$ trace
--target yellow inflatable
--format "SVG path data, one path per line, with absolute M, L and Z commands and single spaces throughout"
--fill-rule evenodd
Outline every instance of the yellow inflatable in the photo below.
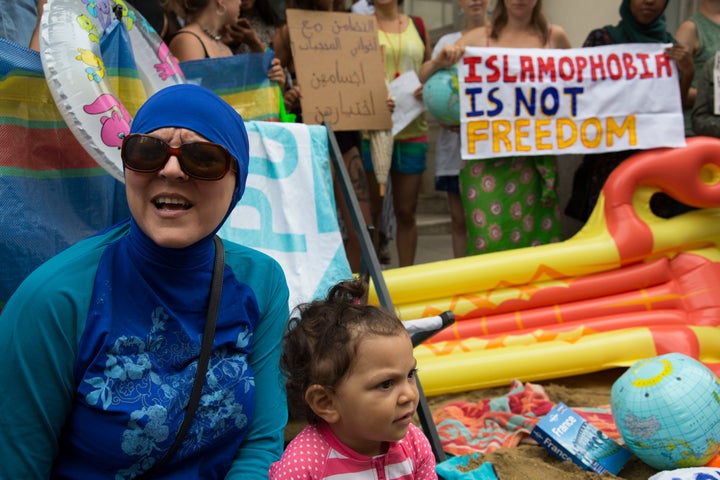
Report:
M 671 352 L 680 352 L 701 360 L 716 371 L 720 366 L 720 209 L 720 160 L 720 139 L 692 138 L 683 149 L 661 149 L 637 154 L 617 168 L 608 180 L 590 220 L 573 238 L 561 243 L 488 254 L 384 271 L 384 278 L 399 316 L 406 319 L 436 315 L 448 309 L 455 313 L 456 323 L 416 348 L 424 391 L 428 396 L 507 384 L 513 379 L 536 381 L 629 365 L 638 360 Z M 651 195 L 659 190 L 700 209 L 669 219 L 658 218 L 649 209 Z M 371 293 L 370 303 L 378 303 Z

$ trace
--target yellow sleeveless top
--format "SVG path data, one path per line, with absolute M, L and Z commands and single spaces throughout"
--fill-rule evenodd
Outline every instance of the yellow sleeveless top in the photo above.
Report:
M 417 73 L 424 61 L 425 49 L 424 41 L 415 27 L 413 21 L 408 16 L 409 24 L 402 33 L 390 33 L 379 30 L 379 44 L 385 47 L 385 71 L 388 82 L 394 80 L 398 75 L 413 69 Z M 427 136 L 428 126 L 424 113 L 414 120 L 394 137 L 397 140 Z

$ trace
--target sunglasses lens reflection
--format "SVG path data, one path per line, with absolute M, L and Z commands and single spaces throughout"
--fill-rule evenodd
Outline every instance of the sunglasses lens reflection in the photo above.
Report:
M 194 142 L 186 143 L 178 147 L 172 147 L 161 139 L 146 135 L 135 134 L 127 136 L 122 144 L 121 157 L 126 167 L 137 172 L 148 173 L 159 171 L 164 166 L 171 155 L 176 155 L 182 169 L 189 177 L 205 180 L 218 180 L 225 175 L 233 162 L 232 155 L 223 146 L 210 142 Z

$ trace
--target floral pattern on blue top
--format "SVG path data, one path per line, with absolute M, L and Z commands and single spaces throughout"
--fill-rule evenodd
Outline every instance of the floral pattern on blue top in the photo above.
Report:
M 197 357 L 200 346 L 181 328 L 168 327 L 174 323 L 162 307 L 157 307 L 151 313 L 151 328 L 145 338 L 123 335 L 115 339 L 104 354 L 106 359 L 94 365 L 104 365 L 101 375 L 92 374 L 90 368 L 79 389 L 88 406 L 109 410 L 115 405 L 131 406 L 120 446 L 123 453 L 138 460 L 129 468 L 117 471 L 116 479 L 133 478 L 145 470 L 159 458 L 174 440 L 174 436 L 189 398 L 197 366 Z M 254 379 L 246 357 L 235 355 L 236 351 L 248 351 L 252 341 L 252 330 L 246 325 L 237 334 L 234 348 L 225 347 L 214 350 L 206 377 L 206 383 L 212 393 L 203 393 L 191 428 L 180 450 L 183 456 L 234 431 L 241 431 L 247 428 L 249 420 L 242 407 L 245 396 L 253 393 Z M 183 368 L 174 368 L 184 365 L 190 357 L 195 359 Z M 160 370 L 154 372 L 153 364 Z

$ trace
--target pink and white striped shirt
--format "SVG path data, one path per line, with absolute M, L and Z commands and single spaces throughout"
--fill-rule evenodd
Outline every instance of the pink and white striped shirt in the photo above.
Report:
M 391 443 L 386 454 L 373 457 L 362 455 L 345 446 L 333 433 L 326 423 L 322 422 L 317 425 L 308 425 L 290 442 L 280 460 L 272 464 L 269 473 L 269 480 L 319 480 L 323 479 L 342 480 L 422 480 L 429 479 L 436 480 L 435 461 L 429 442 L 421 430 L 411 423 L 407 435 L 400 441 Z

